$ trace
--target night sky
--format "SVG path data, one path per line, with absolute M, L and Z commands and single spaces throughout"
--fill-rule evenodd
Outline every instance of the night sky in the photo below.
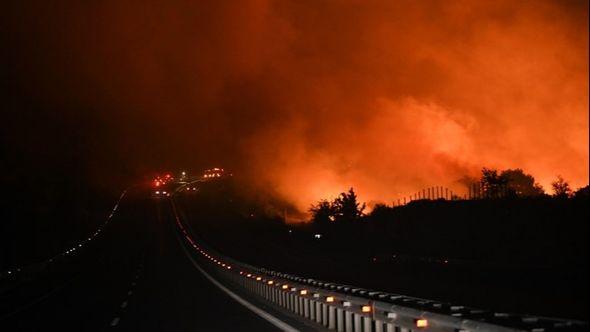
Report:
M 315 200 L 330 197 L 354 185 L 363 201 L 389 201 L 427 186 L 444 185 L 461 190 L 459 178 L 478 173 L 481 167 L 524 168 L 547 189 L 559 173 L 576 188 L 588 184 L 588 1 L 244 1 L 169 1 L 17 1 L 3 5 L 0 11 L 2 106 L 2 181 L 11 184 L 67 177 L 83 186 L 119 189 L 136 180 L 159 171 L 196 170 L 217 166 L 230 169 L 252 188 L 284 198 L 304 210 Z

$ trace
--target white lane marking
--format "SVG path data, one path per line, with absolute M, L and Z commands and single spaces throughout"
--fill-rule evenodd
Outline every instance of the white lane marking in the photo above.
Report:
M 111 325 L 112 326 L 117 326 L 120 320 L 120 318 L 118 317 L 116 317 L 112 320 Z
M 128 303 L 129 302 L 125 301 L 121 304 L 121 308 L 125 308 L 128 304 Z
M 198 265 L 198 263 L 191 257 L 189 253 L 185 247 L 182 243 L 177 233 L 175 232 L 176 237 L 181 247 L 189 259 L 196 268 L 212 283 L 220 289 L 237 302 L 239 303 L 259 316 L 283 331 L 293 332 L 297 332 L 298 330 L 261 309 L 252 304 L 230 290 L 228 289 L 212 277 Z

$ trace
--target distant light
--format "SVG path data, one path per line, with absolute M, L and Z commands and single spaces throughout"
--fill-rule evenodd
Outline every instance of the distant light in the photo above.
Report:
M 286 284 L 282 286 L 282 289 L 287 289 L 290 287 Z
M 317 239 L 319 239 L 323 236 L 320 234 L 316 234 L 313 236 Z
M 263 278 L 260 277 L 256 277 L 256 280 L 259 281 Z
M 428 327 L 428 321 L 425 319 L 418 319 L 414 322 L 416 322 L 416 327 L 420 328 L 424 328 Z
M 251 274 L 247 274 L 247 277 L 251 277 L 252 275 Z
M 326 302 L 330 302 L 328 303 L 334 302 L 334 298 L 333 296 L 330 296 L 326 297 Z
M 160 194 L 160 192 L 158 191 L 156 191 L 155 194 Z
M 267 283 L 267 284 L 272 285 L 274 282 L 275 281 L 269 280 Z
M 300 295 L 307 295 L 308 291 L 304 289 L 300 291 Z
M 371 312 L 371 306 L 367 305 L 363 305 L 361 308 L 361 312 L 366 313 Z

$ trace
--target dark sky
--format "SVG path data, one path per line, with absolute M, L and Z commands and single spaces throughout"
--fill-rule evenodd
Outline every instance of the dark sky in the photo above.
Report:
M 576 187 L 588 184 L 588 1 L 580 1 L 248 1 L 14 1 L 1 9 L 3 117 L 4 180 L 13 181 L 27 173 L 73 175 L 83 183 L 113 186 L 157 170 L 198 169 L 215 166 L 230 168 L 254 187 L 274 192 L 303 208 L 314 200 L 334 195 L 352 185 L 359 189 L 361 199 L 387 201 L 430 185 L 458 186 L 459 177 L 475 174 L 482 166 L 506 168 L 520 167 L 533 174 L 546 187 L 560 173 Z

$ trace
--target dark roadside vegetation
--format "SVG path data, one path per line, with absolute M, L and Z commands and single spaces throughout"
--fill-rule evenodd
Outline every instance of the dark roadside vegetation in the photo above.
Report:
M 265 207 L 245 200 L 236 193 L 231 182 L 204 183 L 197 194 L 187 194 L 178 197 L 183 213 L 196 233 L 202 236 L 214 249 L 243 262 L 305 277 L 498 311 L 588 320 L 588 197 L 583 191 L 574 197 L 541 195 L 526 198 L 504 197 L 468 200 L 418 200 L 401 207 L 379 206 L 369 214 L 347 222 L 319 222 L 295 225 L 284 223 L 281 217 L 266 213 Z

